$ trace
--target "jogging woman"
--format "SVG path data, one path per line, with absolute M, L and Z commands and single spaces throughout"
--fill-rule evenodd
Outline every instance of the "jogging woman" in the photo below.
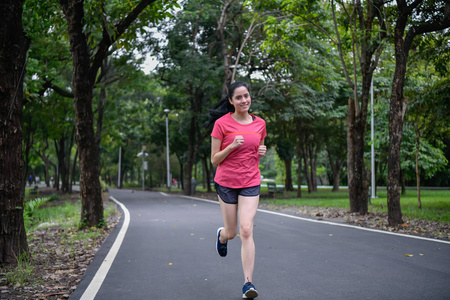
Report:
M 238 218 L 239 220 L 239 230 L 241 241 L 241 257 L 244 276 L 243 298 L 254 298 L 259 295 L 252 281 L 255 259 L 255 246 L 253 236 L 253 225 L 259 201 L 261 177 L 259 167 L 259 158 L 264 156 L 266 152 L 264 141 L 266 134 L 266 125 L 264 120 L 249 113 L 251 102 L 250 92 L 246 82 L 235 82 L 229 88 L 227 97 L 223 102 L 228 108 L 229 112 L 216 120 L 212 133 L 211 159 L 212 165 L 218 165 L 214 181 L 222 213 L 224 225 L 217 230 L 216 248 L 220 256 L 225 257 L 227 253 L 227 242 L 236 236 L 238 228 Z

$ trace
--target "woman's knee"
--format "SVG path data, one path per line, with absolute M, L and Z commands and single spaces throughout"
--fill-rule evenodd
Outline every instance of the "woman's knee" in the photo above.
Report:
M 244 239 L 247 239 L 252 237 L 253 233 L 253 225 L 251 224 L 240 224 L 240 237 Z

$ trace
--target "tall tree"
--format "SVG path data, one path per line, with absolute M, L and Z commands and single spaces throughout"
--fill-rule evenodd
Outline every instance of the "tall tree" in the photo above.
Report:
M 340 21 L 348 26 L 339 26 L 338 20 L 340 19 L 333 0 L 331 5 L 333 16 L 336 38 L 331 38 L 338 49 L 346 81 L 353 91 L 352 97 L 349 99 L 347 115 L 348 120 L 347 137 L 347 166 L 350 206 L 350 212 L 368 213 L 368 191 L 369 185 L 364 158 L 365 141 L 367 126 L 368 107 L 372 77 L 382 51 L 382 43 L 388 34 L 386 20 L 382 13 L 384 2 L 380 0 L 363 2 L 359 0 L 353 1 L 349 4 L 343 1 L 336 0 L 342 12 Z M 345 44 L 341 36 L 345 32 L 345 38 L 349 38 L 348 50 L 351 54 L 351 73 L 345 59 Z
M 101 195 L 98 145 L 94 131 L 94 119 L 92 107 L 93 91 L 95 85 L 99 79 L 98 72 L 109 52 L 110 46 L 119 41 L 126 31 L 146 8 L 157 1 L 153 0 L 132 1 L 131 6 L 131 12 L 124 3 L 121 7 L 109 7 L 102 1 L 87 2 L 76 0 L 58 0 L 66 21 L 73 63 L 73 90 L 75 106 L 76 126 L 76 138 L 79 154 L 80 184 L 80 190 L 82 206 L 81 220 L 83 225 L 96 226 L 103 220 L 103 208 Z M 162 8 L 163 4 L 152 6 L 155 10 L 151 21 L 157 20 L 166 15 L 157 13 Z M 86 15 L 86 9 L 90 5 L 91 15 Z M 96 26 L 101 29 L 101 33 L 95 31 Z M 112 15 L 107 16 L 106 11 Z
M 389 149 L 388 172 L 387 194 L 388 202 L 388 221 L 391 226 L 395 226 L 403 223 L 400 201 L 400 152 L 402 137 L 403 125 L 406 103 L 403 93 L 408 57 L 413 41 L 415 37 L 427 33 L 445 29 L 450 27 L 450 1 L 442 0 L 418 0 L 414 1 L 398 0 L 396 3 L 396 11 L 397 15 L 395 27 L 393 35 L 394 39 L 396 65 L 394 75 L 390 100 L 389 125 Z
M 359 0 L 351 1 L 331 1 L 331 12 L 323 9 L 321 1 L 308 1 L 286 0 L 281 2 L 281 11 L 290 17 L 288 21 L 280 23 L 287 30 L 282 34 L 285 38 L 290 39 L 288 32 L 309 31 L 314 28 L 331 42 L 338 51 L 342 71 L 348 86 L 352 91 L 349 98 L 348 123 L 347 167 L 349 182 L 350 211 L 366 215 L 368 208 L 367 194 L 368 188 L 368 182 L 366 174 L 364 158 L 365 138 L 367 123 L 367 111 L 371 80 L 382 50 L 382 44 L 387 34 L 385 18 L 382 14 L 382 7 L 385 1 L 379 0 L 363 2 Z M 273 1 L 259 1 L 263 2 L 275 2 Z
M 23 136 L 22 127 L 23 81 L 25 73 L 26 56 L 30 43 L 23 30 L 22 24 L 23 0 L 10 0 L 0 1 L 0 125 L 0 265 L 17 263 L 17 259 L 22 255 L 28 253 L 28 247 L 23 217 L 24 180 L 22 152 L 22 140 Z

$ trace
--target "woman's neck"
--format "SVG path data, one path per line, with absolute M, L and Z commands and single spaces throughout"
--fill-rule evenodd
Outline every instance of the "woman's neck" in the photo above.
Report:
M 248 124 L 252 122 L 253 121 L 251 116 L 248 112 L 244 112 L 240 113 L 234 112 L 236 113 L 232 113 L 231 116 L 233 119 L 239 123 L 244 124 Z

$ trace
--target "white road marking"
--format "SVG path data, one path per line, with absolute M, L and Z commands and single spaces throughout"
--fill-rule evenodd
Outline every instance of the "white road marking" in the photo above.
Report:
M 113 201 L 119 205 L 124 212 L 124 221 L 122 227 L 106 257 L 93 278 L 88 287 L 83 294 L 80 300 L 92 300 L 94 299 L 102 284 L 119 250 L 129 226 L 130 220 L 130 214 L 127 208 L 120 202 L 113 197 L 111 195 L 109 198 Z
M 387 231 L 357 226 L 349 224 L 338 223 L 334 222 L 313 219 L 296 216 L 267 210 L 262 209 L 258 209 L 260 212 L 279 216 L 311 222 L 330 225 L 333 226 L 337 226 L 350 228 L 378 233 L 399 236 L 416 239 L 446 244 L 450 244 L 450 242 L 448 241 L 417 236 Z M 182 197 L 205 202 L 219 204 L 219 202 L 217 201 L 210 200 L 188 196 L 182 196 Z M 170 196 L 168 194 L 162 193 L 166 196 Z

